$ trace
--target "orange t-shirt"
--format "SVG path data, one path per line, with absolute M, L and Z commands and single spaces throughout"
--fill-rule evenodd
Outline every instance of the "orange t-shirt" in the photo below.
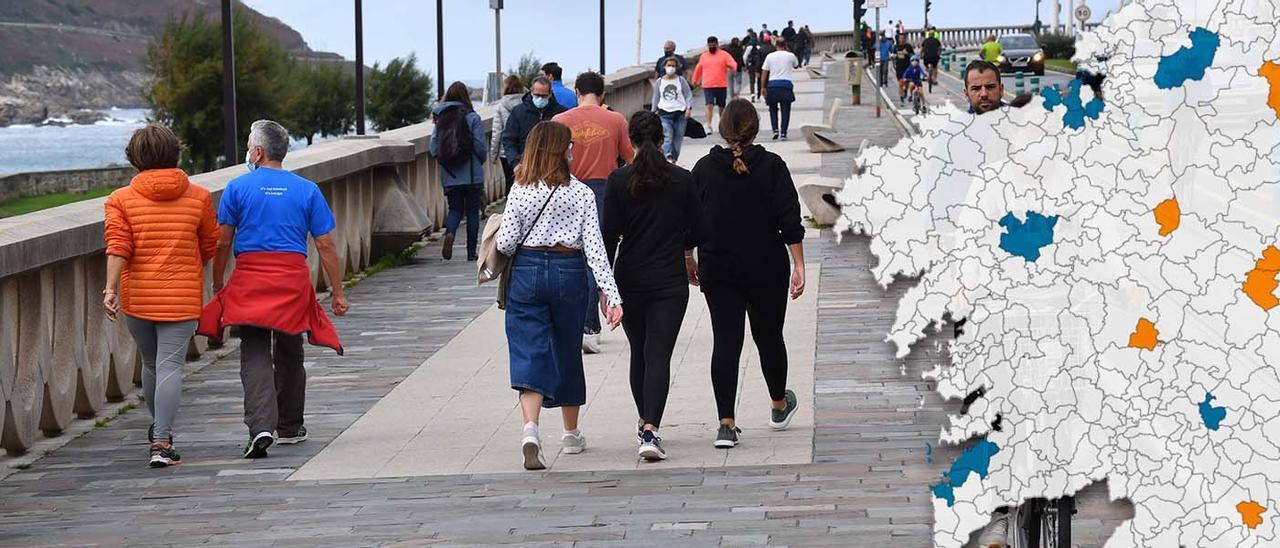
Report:
M 617 168 L 619 158 L 629 165 L 635 153 L 628 137 L 628 125 L 623 115 L 598 106 L 579 106 L 555 116 L 552 120 L 564 124 L 572 130 L 573 145 L 571 150 L 572 160 L 570 168 L 572 175 L 580 181 L 607 179 L 608 175 Z
M 719 48 L 714 54 L 708 52 L 701 55 L 693 75 L 693 85 L 700 85 L 705 89 L 713 89 L 724 88 L 728 87 L 727 72 L 737 71 L 737 65 L 731 54 Z

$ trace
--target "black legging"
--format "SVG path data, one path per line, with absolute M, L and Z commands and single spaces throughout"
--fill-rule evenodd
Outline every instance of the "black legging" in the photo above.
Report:
M 633 396 L 639 415 L 645 423 L 659 427 L 668 397 L 670 381 L 670 363 L 676 341 L 688 303 L 689 293 L 686 285 L 642 293 L 623 293 L 623 300 L 627 305 L 622 324 L 630 345 L 630 383 Z
M 770 286 L 742 288 L 729 285 L 703 289 L 711 317 L 714 343 L 711 364 L 712 383 L 720 419 L 734 418 L 735 404 L 738 382 L 738 370 L 745 333 L 744 316 L 749 317 L 753 336 L 760 358 L 760 363 L 771 401 L 780 401 L 784 399 L 787 377 L 788 361 L 783 332 L 787 302 L 787 288 L 785 283 L 780 286 Z

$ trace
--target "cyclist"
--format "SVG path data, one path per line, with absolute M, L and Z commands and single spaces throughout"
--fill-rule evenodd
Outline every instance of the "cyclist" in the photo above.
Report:
M 919 93 L 919 102 L 917 108 L 917 113 L 923 109 L 926 103 L 923 82 L 927 79 L 932 77 L 930 72 L 926 71 L 921 65 L 921 61 L 919 56 L 913 55 L 909 58 L 910 65 L 900 74 L 899 79 L 907 84 L 909 93 Z
M 915 49 L 907 40 L 905 33 L 899 33 L 896 36 L 892 52 L 894 63 L 894 74 L 899 77 L 899 83 L 900 103 L 905 105 L 907 90 L 906 81 L 900 77 L 906 71 L 910 64 L 910 58 L 915 55 Z
M 940 34 L 936 29 L 936 27 L 930 26 L 926 32 L 925 37 L 921 44 L 921 57 L 926 70 L 929 74 L 930 90 L 937 82 L 937 70 L 941 58 L 942 44 L 940 40 Z

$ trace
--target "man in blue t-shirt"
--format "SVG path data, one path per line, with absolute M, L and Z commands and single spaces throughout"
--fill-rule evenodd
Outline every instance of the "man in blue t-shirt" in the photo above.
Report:
M 303 422 L 306 374 L 303 365 L 302 332 L 308 332 L 313 345 L 331 335 L 336 350 L 342 352 L 333 329 L 317 303 L 306 262 L 309 236 L 313 238 L 331 291 L 331 309 L 336 316 L 345 315 L 348 305 L 341 283 L 341 269 L 331 233 L 336 222 L 317 184 L 283 169 L 282 162 L 290 146 L 287 132 L 278 122 L 260 120 L 252 124 L 246 158 L 250 172 L 230 181 L 220 197 L 218 216 L 221 232 L 213 269 L 213 286 L 222 309 L 220 322 L 239 326 L 241 342 L 241 376 L 244 387 L 245 422 L 251 432 L 245 451 L 245 458 L 265 457 L 269 445 L 299 443 L 308 437 Z M 224 293 L 223 281 L 233 241 L 237 267 Z
M 563 69 L 556 62 L 548 62 L 541 67 L 541 73 L 552 80 L 552 91 L 557 103 L 567 109 L 572 109 L 578 105 L 575 91 L 566 87 L 563 82 L 562 78 L 563 74 Z

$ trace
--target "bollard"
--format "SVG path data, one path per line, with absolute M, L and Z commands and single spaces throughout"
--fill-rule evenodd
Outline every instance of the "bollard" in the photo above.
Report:
M 1040 77 L 1034 76 L 1030 78 L 1030 90 L 1032 94 L 1040 94 L 1041 90 Z
M 967 56 L 962 55 L 959 59 L 960 59 L 960 78 L 962 81 L 966 81 L 967 68 L 969 63 Z
M 1015 94 L 1021 95 L 1025 89 L 1024 73 L 1021 71 L 1017 71 L 1015 74 Z

